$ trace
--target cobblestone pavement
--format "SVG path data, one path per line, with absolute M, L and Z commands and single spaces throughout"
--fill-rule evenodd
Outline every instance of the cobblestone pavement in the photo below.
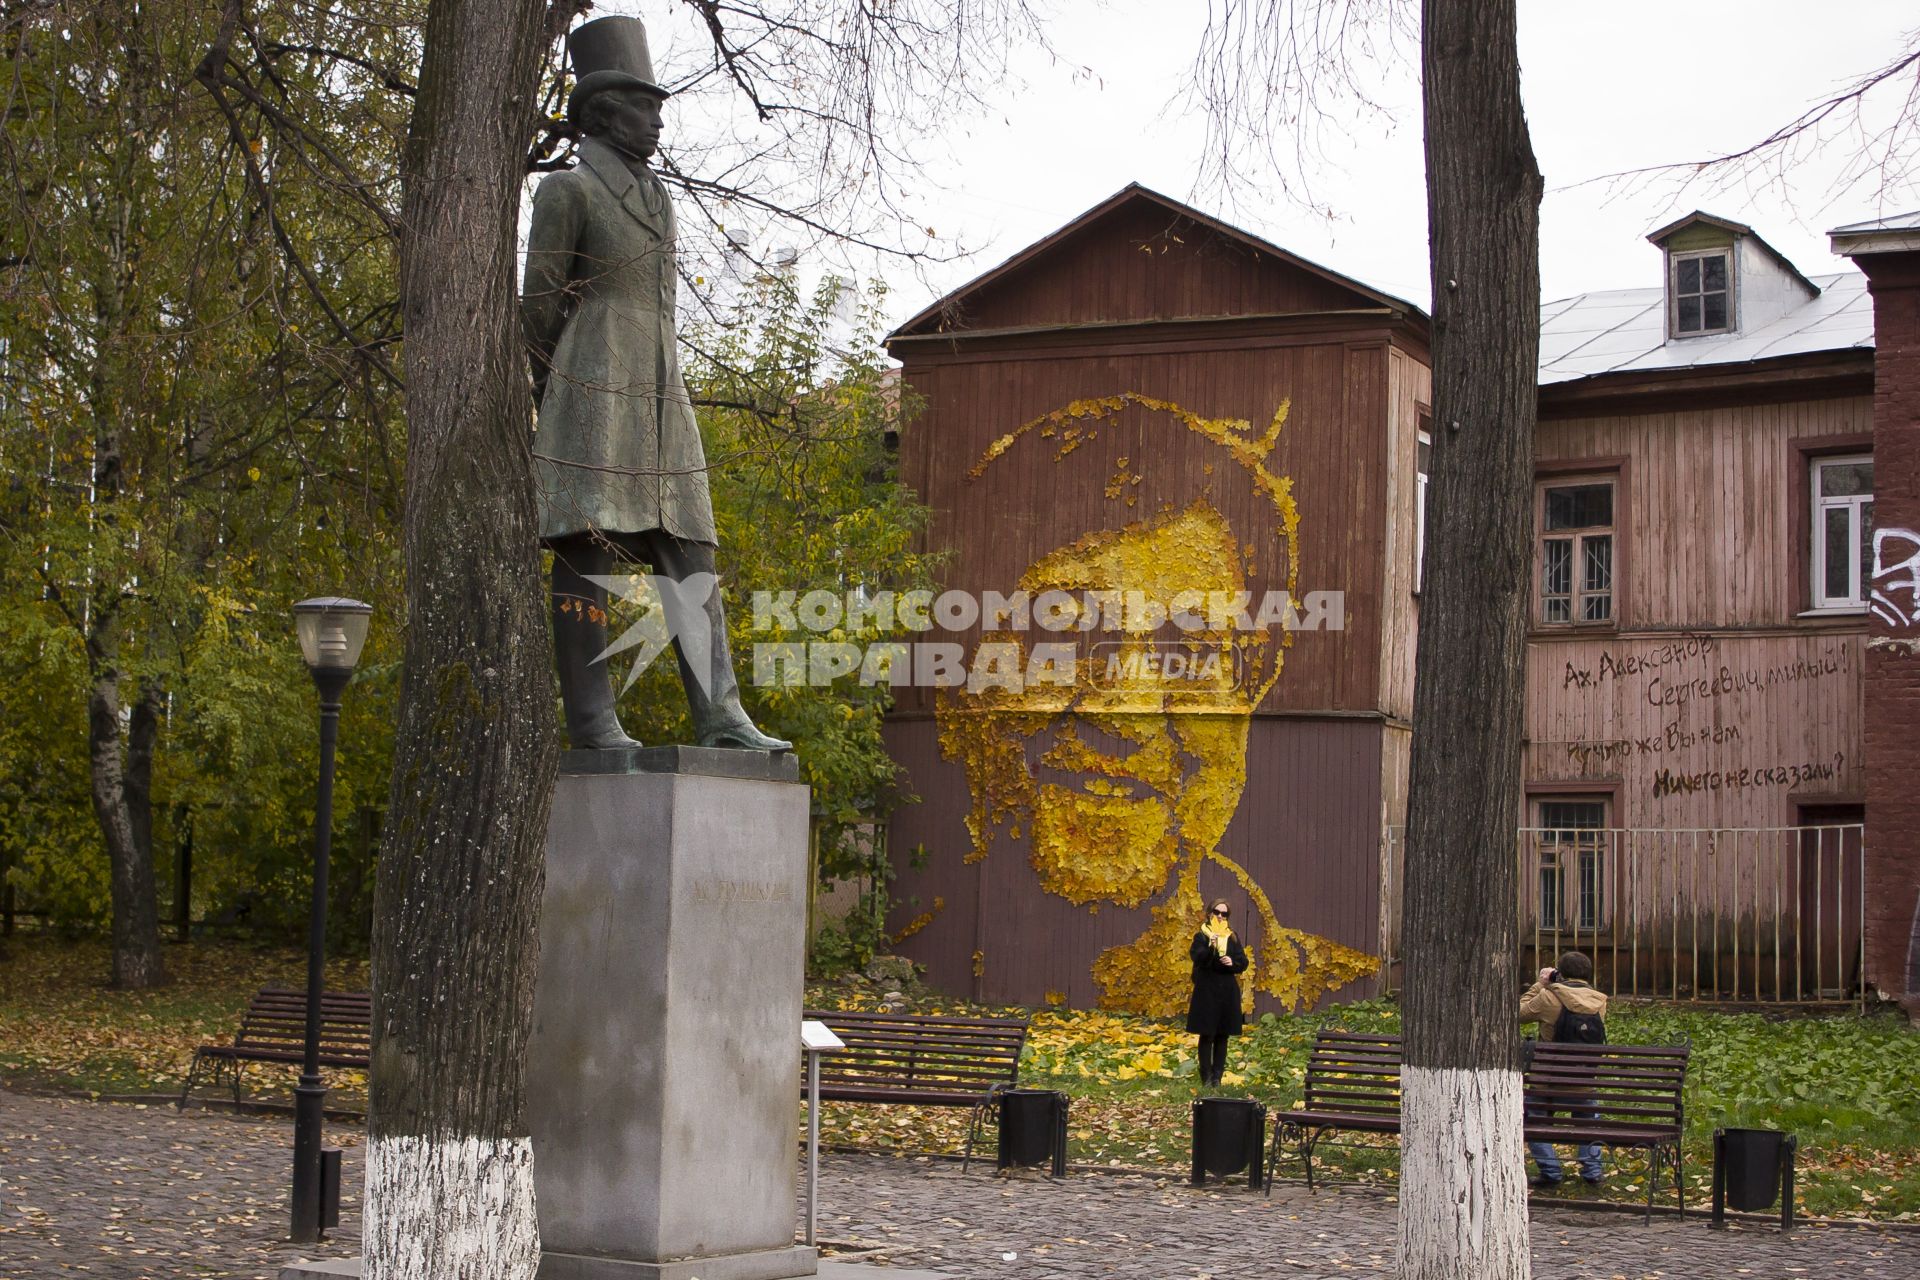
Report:
M 38 1280 L 42 1277 L 90 1276 L 129 1280 L 173 1280 L 191 1277 L 277 1277 L 280 1264 L 314 1253 L 288 1243 L 292 1126 L 288 1119 L 237 1117 L 227 1114 L 26 1096 L 0 1091 L 0 1280 Z M 357 1253 L 361 1131 L 329 1125 L 327 1144 L 345 1148 L 342 1226 L 316 1256 L 337 1257 Z
M 961 1174 L 956 1166 L 865 1156 L 841 1156 L 822 1163 L 820 1235 L 826 1240 L 882 1246 L 879 1256 L 903 1266 L 952 1271 L 971 1277 L 1115 1277 L 1127 1280 L 1248 1280 L 1255 1277 L 1392 1275 L 1397 1207 L 1380 1193 L 1350 1189 L 1309 1193 L 1301 1184 L 1277 1183 L 1269 1200 L 1231 1183 L 1197 1190 L 1180 1181 L 1084 1174 L 1055 1183 L 1022 1173 L 1016 1181 Z M 1711 1232 L 1703 1218 L 1679 1221 L 1578 1210 L 1541 1210 L 1531 1219 L 1535 1280 L 1739 1279 L 1780 1280 L 1835 1276 L 1912 1280 L 1920 1274 L 1920 1235 L 1854 1227 L 1806 1227 L 1783 1239 L 1777 1228 L 1739 1224 L 1725 1232 Z
M 1193 1280 L 1392 1273 L 1395 1206 L 1377 1193 L 1277 1185 L 1270 1200 L 1233 1186 L 1196 1190 L 1181 1183 L 1134 1176 L 1076 1175 L 1057 1183 L 1027 1173 L 1005 1180 L 942 1162 L 859 1155 L 827 1155 L 822 1160 L 821 1239 L 853 1257 L 974 1277 L 1115 1277 L 1124 1280 Z M 287 1120 L 0 1094 L 0 1280 L 71 1276 L 164 1280 L 188 1277 L 275 1278 L 279 1264 L 300 1256 L 341 1257 L 357 1253 L 361 1133 L 332 1128 L 329 1141 L 344 1148 L 343 1228 L 316 1250 L 285 1243 L 292 1125 Z M 1784 1238 L 1772 1227 L 1744 1226 L 1716 1234 L 1700 1219 L 1643 1223 L 1635 1216 L 1544 1209 L 1533 1218 L 1534 1274 L 1542 1280 L 1853 1277 L 1908 1280 L 1920 1275 L 1920 1235 L 1860 1227 L 1808 1227 Z

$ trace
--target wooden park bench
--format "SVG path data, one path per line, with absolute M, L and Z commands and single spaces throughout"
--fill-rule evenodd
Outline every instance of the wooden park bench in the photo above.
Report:
M 229 1076 L 236 1107 L 241 1099 L 241 1062 L 303 1064 L 307 1002 L 305 990 L 270 987 L 258 991 L 251 1000 L 232 1043 L 199 1045 L 177 1106 L 183 1109 L 200 1077 L 203 1064 L 212 1063 L 210 1081 L 217 1080 L 223 1070 Z M 319 1064 L 326 1067 L 368 1069 L 370 1064 L 371 995 L 364 992 L 323 992 L 321 1007 Z
M 1313 1151 L 1328 1133 L 1345 1132 L 1398 1135 L 1400 1128 L 1401 1041 L 1397 1036 L 1371 1035 L 1323 1029 L 1317 1033 L 1305 1072 L 1302 1108 L 1275 1114 L 1269 1170 L 1276 1168 L 1283 1141 L 1292 1141 L 1303 1164 L 1309 1190 L 1314 1189 Z
M 1029 1024 L 1022 1020 L 866 1012 L 868 1011 L 807 1011 L 804 1018 L 823 1022 L 845 1043 L 846 1049 L 821 1055 L 820 1092 L 821 1100 L 972 1108 L 962 1171 L 969 1165 L 974 1141 L 988 1107 L 1018 1083 L 1018 1068 Z
M 1688 1046 L 1595 1045 L 1532 1041 L 1523 1086 L 1529 1107 L 1545 1106 L 1549 1114 L 1526 1117 L 1524 1140 L 1566 1144 L 1597 1142 L 1610 1148 L 1643 1149 L 1648 1159 L 1647 1217 L 1650 1221 L 1659 1170 L 1671 1169 L 1679 1209 L 1684 1216 L 1683 1092 Z M 1313 1151 L 1330 1132 L 1400 1134 L 1401 1038 L 1324 1030 L 1318 1032 L 1306 1070 L 1302 1108 L 1276 1115 L 1271 1166 L 1285 1141 L 1295 1144 L 1310 1189 L 1314 1188 Z
M 1609 1148 L 1637 1148 L 1647 1153 L 1647 1217 L 1650 1221 L 1659 1170 L 1671 1171 L 1679 1212 L 1684 1218 L 1684 1081 L 1690 1050 L 1686 1044 L 1664 1046 L 1566 1043 L 1534 1041 L 1524 1085 L 1528 1107 L 1546 1106 L 1551 1113 L 1526 1118 L 1525 1140 L 1559 1144 L 1598 1143 Z

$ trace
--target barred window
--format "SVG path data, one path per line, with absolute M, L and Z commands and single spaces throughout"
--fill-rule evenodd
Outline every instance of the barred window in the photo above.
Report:
M 1540 504 L 1539 621 L 1545 625 L 1606 624 L 1614 619 L 1614 486 L 1612 481 L 1587 482 L 1542 486 Z

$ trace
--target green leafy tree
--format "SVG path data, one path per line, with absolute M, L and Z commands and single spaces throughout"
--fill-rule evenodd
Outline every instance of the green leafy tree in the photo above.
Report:
M 154 846 L 179 838 L 172 815 L 198 809 L 204 829 L 257 839 L 254 815 L 283 816 L 288 806 L 221 791 L 236 759 L 265 764 L 249 781 L 284 782 L 310 755 L 293 738 L 313 716 L 288 636 L 286 604 L 317 589 L 350 590 L 376 600 L 393 595 L 389 513 L 397 508 L 399 459 L 390 443 L 395 387 L 372 374 L 392 336 L 393 263 L 388 252 L 367 253 L 365 206 L 344 206 L 316 173 L 309 149 L 327 137 L 378 153 L 377 121 L 353 104 L 382 102 L 319 58 L 281 50 L 271 91 L 281 99 L 322 98 L 332 106 L 301 145 L 248 133 L 242 116 L 195 85 L 195 68 L 219 17 L 186 0 L 31 5 L 8 14 L 0 39 L 11 72 L 0 113 L 0 188 L 9 207 L 0 235 L 0 457 L 9 476 L 0 532 L 6 630 L 22 661 L 9 666 L 0 753 L 62 782 L 1 800 L 16 883 L 27 874 L 61 917 L 110 916 L 114 983 L 133 988 L 160 982 Z M 70 804 L 53 813 L 71 777 L 83 778 L 96 832 L 76 840 Z M 276 205 L 257 199 L 267 172 L 281 175 Z

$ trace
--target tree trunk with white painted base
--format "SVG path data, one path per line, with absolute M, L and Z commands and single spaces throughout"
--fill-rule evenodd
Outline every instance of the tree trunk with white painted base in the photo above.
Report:
M 1400 1274 L 1416 1280 L 1520 1280 L 1529 1274 L 1522 1102 L 1518 1070 L 1515 834 L 1519 816 L 1538 325 L 1538 213 L 1541 185 L 1520 100 L 1515 0 L 1425 0 L 1422 39 L 1434 326 L 1434 448 L 1418 652 L 1403 939 L 1405 964 Z
M 525 1056 L 537 955 L 535 932 L 555 763 L 554 704 L 529 452 L 531 401 L 517 308 L 515 239 L 526 149 L 534 128 L 538 67 L 553 37 L 544 0 L 432 0 L 419 87 L 404 163 L 401 277 L 407 386 L 408 462 L 404 536 L 408 608 L 404 679 L 389 812 L 378 872 L 374 950 L 374 1019 L 364 1255 L 369 1280 L 532 1280 L 540 1258 L 525 1104 Z

